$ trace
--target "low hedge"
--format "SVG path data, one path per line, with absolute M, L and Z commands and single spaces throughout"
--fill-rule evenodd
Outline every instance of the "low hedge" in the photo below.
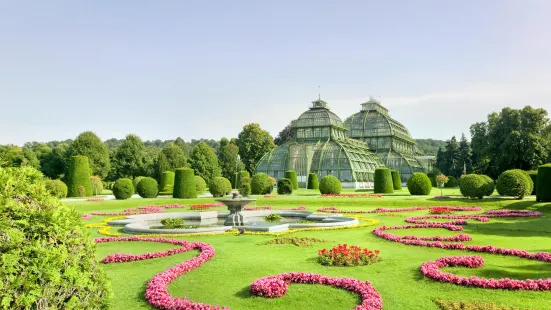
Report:
M 117 180 L 113 186 L 113 193 L 116 199 L 120 200 L 124 200 L 130 198 L 134 193 L 134 186 L 132 180 L 131 180 L 127 178 L 122 178 Z
M 294 190 L 298 189 L 298 181 L 296 171 L 292 170 L 289 170 L 285 171 L 285 178 L 290 180 L 290 181 Z
M 398 171 L 396 170 L 391 170 L 392 179 L 393 185 L 393 189 L 396 190 L 402 190 L 402 184 L 401 177 Z
M 537 181 L 536 200 L 539 202 L 551 202 L 551 164 L 547 164 L 538 167 Z
M 321 194 L 340 194 L 342 190 L 342 185 L 339 179 L 334 176 L 330 175 L 323 177 L 320 183 L 319 184 L 319 189 Z
M 239 193 L 244 197 L 248 197 L 251 193 L 251 187 L 250 183 L 242 183 L 240 188 L 239 189 Z
M 281 178 L 277 183 L 277 193 L 281 195 L 291 194 L 293 191 L 293 186 L 290 179 L 285 178 Z
M 202 194 L 206 191 L 207 187 L 206 181 L 200 176 L 195 176 L 196 192 L 198 194 Z
M 150 177 L 145 177 L 138 183 L 137 188 L 137 192 L 140 197 L 145 198 L 156 198 L 159 192 L 158 184 L 156 180 Z
M 308 189 L 319 189 L 319 183 L 317 174 L 313 173 L 310 173 L 308 176 L 307 190 Z
M 512 169 L 504 172 L 498 177 L 496 189 L 501 196 L 512 196 L 517 198 L 522 199 L 526 196 L 531 194 L 533 189 L 533 183 L 529 175 L 525 171 L 518 169 Z
M 419 172 L 414 172 L 407 182 L 407 188 L 411 195 L 430 195 L 432 188 L 432 183 L 427 174 Z
M 68 192 L 68 188 L 65 183 L 60 180 L 47 180 L 45 183 L 46 188 L 51 195 L 58 198 L 64 198 L 66 197 Z
M 392 193 L 394 192 L 394 188 L 391 170 L 387 168 L 378 168 L 375 170 L 374 181 L 374 193 L 379 193 L 383 194 Z
M 174 198 L 197 198 L 194 170 L 190 168 L 176 168 L 175 171 L 175 176 L 173 194 Z

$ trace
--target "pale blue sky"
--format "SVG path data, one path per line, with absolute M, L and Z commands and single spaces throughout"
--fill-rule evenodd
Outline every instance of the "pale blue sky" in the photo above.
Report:
M 485 119 L 487 114 L 506 106 L 521 107 L 527 104 L 551 110 L 551 0 L 404 1 L 167 1 L 110 1 L 29 1 L 0 1 L 0 144 L 70 139 L 85 130 L 93 130 L 103 139 L 124 137 L 128 133 L 136 133 L 144 139 L 170 139 L 180 136 L 186 139 L 234 137 L 246 123 L 258 122 L 274 136 L 293 119 L 297 118 L 317 96 L 319 84 L 322 97 L 342 119 L 359 110 L 360 104 L 371 96 L 378 97 L 394 117 L 406 125 L 415 138 L 445 139 L 468 131 L 470 124 Z

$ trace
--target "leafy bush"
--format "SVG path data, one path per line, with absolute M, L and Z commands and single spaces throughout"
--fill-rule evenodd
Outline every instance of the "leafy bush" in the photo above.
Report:
M 234 188 L 240 188 L 242 184 L 244 178 L 245 179 L 250 179 L 250 175 L 248 171 L 241 171 L 236 173 L 236 184 L 234 184 Z
M 533 183 L 531 179 L 528 174 L 524 171 L 519 169 L 511 169 L 513 170 L 508 170 L 502 173 L 498 178 L 496 187 L 498 192 L 501 196 L 512 196 L 521 199 L 528 195 L 532 194 L 533 187 Z
M 448 176 L 448 180 L 444 185 L 445 188 L 454 188 L 458 186 L 459 184 L 457 178 L 456 178 L 453 176 Z
M 490 195 L 493 191 L 493 181 L 488 177 L 483 175 L 473 174 L 469 174 L 462 177 L 459 182 L 460 191 L 463 196 L 471 198 L 471 199 L 476 198 L 481 199 L 485 196 Z M 492 190 L 490 193 L 490 188 Z
M 537 183 L 536 197 L 537 202 L 551 202 L 551 164 L 547 164 L 538 167 Z
M 92 187 L 92 195 L 97 195 L 102 193 L 103 189 L 103 183 L 100 177 L 98 176 L 90 176 L 90 180 Z
M 493 179 L 486 175 L 479 175 L 481 176 L 484 183 L 484 196 L 491 196 L 494 192 L 495 188 L 495 184 Z
M 330 175 L 323 177 L 319 185 L 319 189 L 321 194 L 340 194 L 342 190 L 342 185 L 339 179 L 334 176 Z
M 264 173 L 257 173 L 252 177 L 251 182 L 251 191 L 253 195 L 260 195 L 267 194 L 271 193 L 271 190 L 272 184 L 270 180 L 268 175 Z
M 419 172 L 414 172 L 407 182 L 407 188 L 411 195 L 430 195 L 432 188 L 432 183 L 430 178 L 426 174 Z
M 242 183 L 240 188 L 239 189 L 239 193 L 244 197 L 248 197 L 251 193 L 251 187 L 250 183 Z
M 528 174 L 532 181 L 534 186 L 531 194 L 534 195 L 536 194 L 537 186 L 537 170 L 529 170 L 531 171 L 526 171 L 527 175 Z
M 90 171 L 91 171 L 88 160 L 88 157 L 84 156 L 72 156 L 70 160 L 67 179 L 68 197 L 73 197 L 92 196 L 92 186 L 90 182 Z M 79 188 L 81 186 L 84 190 L 84 195 Z
M 197 198 L 196 189 L 195 178 L 194 174 L 194 170 L 189 168 L 177 168 L 175 171 L 175 175 L 173 195 L 174 198 Z
M 285 194 L 291 194 L 293 190 L 293 187 L 290 180 L 287 178 L 281 178 L 277 183 L 277 193 L 280 194 L 284 195 Z
M 58 198 L 65 198 L 67 195 L 68 189 L 65 183 L 60 180 L 46 180 L 45 183 L 46 188 L 51 195 Z
M 381 167 L 383 168 L 378 168 L 375 170 L 374 181 L 374 193 L 393 193 L 394 191 L 394 187 L 393 183 L 391 170 L 387 168 Z
M 281 220 L 282 218 L 279 214 L 273 213 L 271 214 L 270 214 L 263 219 L 268 222 L 276 222 Z
M 180 218 L 166 218 L 162 220 L 161 219 L 161 224 L 166 228 L 179 228 L 183 226 L 184 224 L 184 220 Z
M 209 186 L 209 190 L 213 197 L 222 197 L 228 193 L 228 185 L 229 184 L 225 183 L 230 181 L 223 177 L 215 177 L 212 182 Z M 231 183 L 230 182 L 230 187 L 231 187 Z M 229 191 L 231 192 L 231 188 L 230 189 Z
M 201 194 L 202 194 L 206 191 L 207 187 L 206 181 L 200 176 L 195 176 L 196 192 L 196 193 Z
M 313 173 L 310 173 L 308 177 L 308 181 L 307 188 L 310 189 L 319 189 L 319 183 L 317 174 Z
M 0 251 L 2 259 L 0 259 L 0 308 L 5 309 L 108 309 L 111 295 L 109 281 L 96 259 L 94 242 L 86 230 L 81 219 L 81 215 L 72 208 L 63 204 L 56 198 L 51 196 L 46 187 L 41 173 L 30 166 L 19 168 L 0 168 L 0 184 L 11 184 L 11 186 L 0 186 Z
M 392 179 L 393 185 L 393 189 L 396 190 L 401 190 L 402 188 L 402 184 L 401 177 L 398 171 L 396 170 L 391 170 Z
M 175 173 L 172 171 L 164 171 L 161 176 L 160 184 L 159 188 L 160 192 L 170 192 L 172 195 L 173 190 L 175 177 Z
M 137 187 L 140 181 L 144 179 L 146 177 L 144 176 L 138 176 L 133 179 L 134 192 L 137 192 Z
M 125 178 L 121 178 L 116 181 L 113 187 L 113 193 L 116 199 L 123 200 L 130 198 L 134 193 L 134 187 L 131 179 Z
M 158 184 L 156 180 L 150 177 L 144 177 L 138 184 L 137 189 L 137 193 L 143 198 L 153 198 L 157 197 L 159 191 L 158 188 Z
M 294 190 L 298 189 L 298 183 L 296 171 L 292 170 L 287 170 L 289 171 L 285 171 L 285 178 L 290 180 L 292 187 Z

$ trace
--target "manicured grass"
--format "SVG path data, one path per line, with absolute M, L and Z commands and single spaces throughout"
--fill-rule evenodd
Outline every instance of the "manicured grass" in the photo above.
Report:
M 217 250 L 216 255 L 201 267 L 182 276 L 170 285 L 170 292 L 175 296 L 184 296 L 198 302 L 227 306 L 233 309 L 352 309 L 359 304 L 358 296 L 346 291 L 319 285 L 290 285 L 288 294 L 281 298 L 269 299 L 250 296 L 248 286 L 259 277 L 293 271 L 311 272 L 336 277 L 351 277 L 361 280 L 369 280 L 381 294 L 386 309 L 439 309 L 433 300 L 473 301 L 535 309 L 550 309 L 551 292 L 513 291 L 480 289 L 440 283 L 424 278 L 419 271 L 420 263 L 451 255 L 476 255 L 471 252 L 415 247 L 391 242 L 375 237 L 372 233 L 373 227 L 346 230 L 301 232 L 290 236 L 316 238 L 328 240 L 305 248 L 292 245 L 265 245 L 273 236 L 217 236 L 187 237 L 182 239 L 209 243 Z M 286 208 L 304 205 L 313 212 L 320 207 L 334 206 L 344 209 L 356 209 L 367 210 L 380 207 L 395 207 L 453 205 L 481 206 L 485 209 L 527 209 L 540 211 L 545 215 L 539 218 L 492 219 L 487 223 L 470 221 L 463 231 L 474 239 L 469 244 L 486 245 L 522 249 L 532 252 L 542 251 L 551 252 L 551 204 L 535 203 L 533 198 L 522 200 L 491 198 L 480 200 L 468 200 L 457 197 L 445 200 L 437 200 L 427 196 L 419 197 L 407 196 L 407 190 L 382 198 L 321 198 L 313 191 L 299 189 L 294 195 L 274 198 L 256 197 L 258 206 L 270 205 L 274 208 Z M 196 255 L 196 252 L 137 262 L 103 265 L 112 281 L 115 294 L 112 309 L 152 309 L 143 298 L 146 283 L 156 274 Z M 473 276 L 522 279 L 551 278 L 551 264 L 511 257 L 476 253 L 485 259 L 485 267 L 476 269 L 460 268 L 447 268 L 443 270 L 465 276 Z M 339 244 L 346 243 L 381 251 L 382 262 L 365 267 L 324 267 L 316 262 L 317 250 Z M 121 211 L 126 208 L 148 205 L 205 203 L 215 201 L 211 199 L 182 200 L 168 198 L 164 199 L 135 199 L 97 202 L 75 201 L 67 203 L 83 213 L 94 211 Z M 165 244 L 143 242 L 121 243 L 116 242 L 97 245 L 97 259 L 114 252 L 127 253 L 140 253 L 163 250 L 172 247 Z M 378 219 L 380 225 L 405 225 L 404 216 L 427 214 L 427 211 L 401 212 L 397 217 L 383 214 L 366 214 L 368 218 Z M 443 229 L 417 229 L 391 232 L 398 235 L 445 236 L 457 234 Z M 459 189 L 444 189 L 444 195 L 458 195 Z M 96 216 L 86 223 L 101 222 L 105 217 Z M 167 212 L 182 212 L 190 209 L 171 209 Z M 89 229 L 94 238 L 98 236 L 96 229 Z M 440 189 L 434 189 L 432 195 L 440 195 Z

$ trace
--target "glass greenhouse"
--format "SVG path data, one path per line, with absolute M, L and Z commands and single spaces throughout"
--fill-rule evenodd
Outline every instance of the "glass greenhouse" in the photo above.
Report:
M 309 173 L 316 173 L 320 179 L 327 175 L 333 175 L 340 179 L 344 187 L 363 188 L 371 188 L 373 184 L 374 170 L 378 167 L 383 166 L 383 163 L 376 154 L 370 151 L 367 143 L 348 138 L 347 130 L 339 117 L 328 109 L 326 101 L 319 99 L 311 103 L 312 107 L 293 122 L 294 135 L 292 140 L 265 154 L 256 167 L 256 172 L 263 172 L 277 179 L 282 178 L 286 170 L 295 170 L 300 184 L 304 188 Z

